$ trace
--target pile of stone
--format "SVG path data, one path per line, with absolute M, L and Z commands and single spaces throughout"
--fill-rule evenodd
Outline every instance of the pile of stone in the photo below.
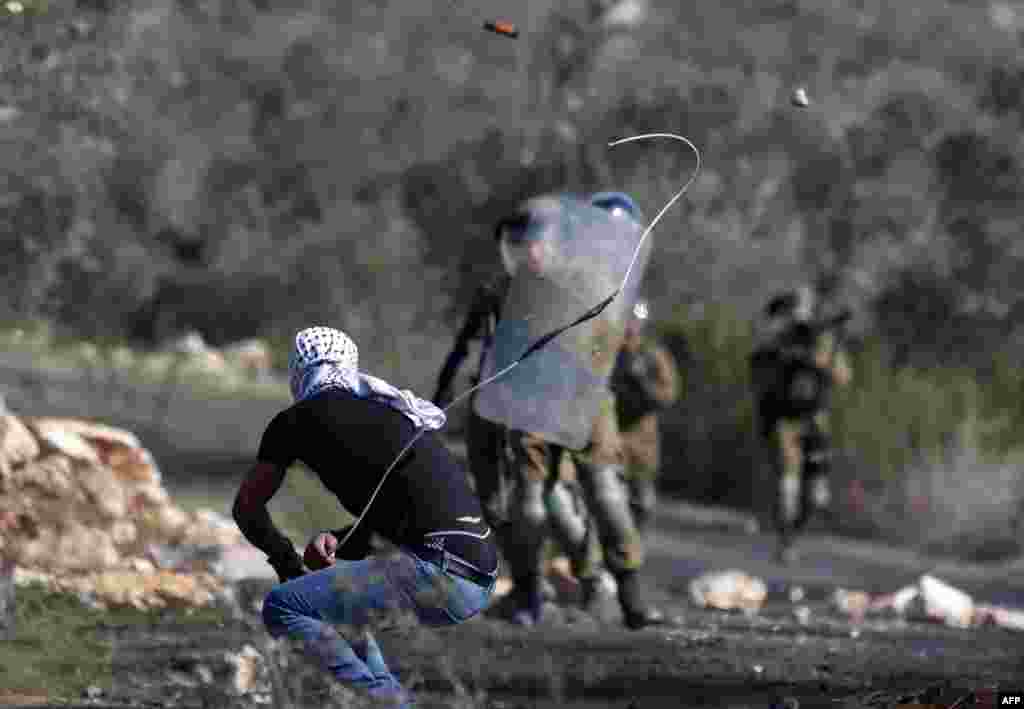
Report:
M 175 605 L 202 606 L 212 602 L 223 589 L 224 582 L 215 571 L 222 550 L 246 547 L 235 524 L 208 510 L 188 513 L 174 504 L 161 483 L 160 473 L 150 454 L 130 432 L 95 423 L 61 418 L 22 418 L 0 410 L 0 556 L 15 560 L 15 583 L 38 582 L 56 590 L 74 591 L 100 605 L 131 605 L 142 609 Z

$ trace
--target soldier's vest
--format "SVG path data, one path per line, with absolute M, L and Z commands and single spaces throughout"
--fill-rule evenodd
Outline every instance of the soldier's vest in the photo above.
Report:
M 655 366 L 652 356 L 646 347 L 634 353 L 623 349 L 618 353 L 616 364 L 609 385 L 616 397 L 616 410 L 620 423 L 627 426 L 648 414 L 661 409 L 661 404 L 649 394 L 648 388 L 644 386 L 645 379 L 650 377 Z
M 752 361 L 755 373 L 762 383 L 759 406 L 764 414 L 772 418 L 800 418 L 813 415 L 827 407 L 832 385 L 830 373 L 817 367 L 813 364 L 813 352 L 794 353 L 783 348 L 763 348 L 754 354 Z

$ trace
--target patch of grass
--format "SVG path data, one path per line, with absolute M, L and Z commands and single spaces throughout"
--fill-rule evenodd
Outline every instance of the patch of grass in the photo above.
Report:
M 223 612 L 217 608 L 169 610 L 147 612 L 131 609 L 96 610 L 82 604 L 74 595 L 50 592 L 37 584 L 16 588 L 16 624 L 13 636 L 0 644 L 0 685 L 9 693 L 44 694 L 52 701 L 80 698 L 84 689 L 93 684 L 109 692 L 112 687 L 113 646 L 103 635 L 103 628 L 113 626 L 148 625 L 163 622 L 172 622 L 176 625 L 205 627 L 224 620 Z

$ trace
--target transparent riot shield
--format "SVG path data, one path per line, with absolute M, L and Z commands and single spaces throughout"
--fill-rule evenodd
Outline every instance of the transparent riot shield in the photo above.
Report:
M 628 219 L 613 217 L 608 211 L 592 206 L 586 198 L 562 195 L 528 201 L 529 230 L 545 242 L 543 262 L 516 268 L 481 378 L 485 379 L 515 362 L 536 340 L 576 319 L 613 294 L 623 281 L 642 233 L 642 226 Z M 480 416 L 510 428 L 535 433 L 549 442 L 577 450 L 587 446 L 601 401 L 608 396 L 608 382 L 624 332 L 626 317 L 636 297 L 650 250 L 648 238 L 637 258 L 624 291 L 598 316 L 568 330 L 501 377 L 479 390 L 474 407 Z

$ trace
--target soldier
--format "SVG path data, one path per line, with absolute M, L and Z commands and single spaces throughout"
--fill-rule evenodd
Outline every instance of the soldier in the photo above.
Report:
M 751 356 L 752 379 L 762 440 L 769 452 L 778 487 L 775 508 L 775 523 L 779 538 L 778 559 L 786 564 L 795 560 L 794 539 L 816 512 L 827 510 L 830 502 L 829 475 L 831 451 L 829 420 L 829 396 L 833 386 L 848 386 L 852 375 L 847 355 L 839 344 L 839 330 L 851 314 L 847 311 L 828 321 L 816 319 L 816 306 L 811 288 L 802 287 L 796 291 L 779 295 L 771 300 L 765 310 L 767 325 L 764 340 Z
M 468 462 L 475 489 L 483 507 L 485 515 L 493 528 L 498 529 L 507 521 L 508 482 L 507 477 L 506 434 L 505 427 L 478 416 L 474 406 L 476 395 L 470 397 L 466 436 Z M 480 340 L 479 366 L 472 380 L 473 385 L 478 383 L 481 368 L 489 350 L 510 280 L 508 272 L 502 272 L 476 290 L 466 319 L 456 338 L 455 344 L 441 371 L 433 401 L 442 408 L 452 401 L 452 384 L 460 366 L 469 353 L 470 342 Z
M 636 629 L 663 622 L 660 612 L 643 604 L 637 579 L 644 552 L 629 506 L 624 480 L 623 452 L 615 415 L 614 398 L 604 385 L 622 336 L 615 337 L 614 317 L 591 320 L 571 337 L 568 331 L 517 372 L 481 391 L 476 406 L 481 416 L 503 422 L 509 428 L 512 473 L 516 483 L 507 534 L 501 542 L 514 578 L 512 621 L 529 626 L 541 620 L 541 553 L 548 531 L 553 531 L 569 554 L 574 574 L 581 581 L 585 607 L 596 598 L 600 578 L 596 556 L 598 540 L 603 547 L 606 565 L 617 581 L 619 602 L 626 627 Z M 587 200 L 551 196 L 532 200 L 517 218 L 503 222 L 503 252 L 514 278 L 505 307 L 507 319 L 500 323 L 483 377 L 497 370 L 523 352 L 531 334 L 543 333 L 594 306 L 616 288 L 613 259 L 628 262 L 640 231 L 636 207 L 626 195 L 605 192 Z M 587 503 L 585 510 L 577 509 L 567 471 L 574 469 Z M 521 235 L 531 233 L 544 236 L 528 243 Z
M 627 322 L 623 346 L 618 355 L 611 382 L 612 389 L 616 396 L 616 410 L 625 455 L 626 475 L 630 496 L 630 504 L 637 528 L 642 534 L 652 515 L 656 500 L 656 484 L 660 463 L 660 439 L 658 425 L 658 413 L 678 401 L 680 388 L 678 369 L 672 356 L 663 345 L 645 336 L 644 330 L 649 314 L 647 302 L 640 301 L 634 306 L 632 316 Z
M 452 385 L 459 368 L 469 353 L 471 341 L 480 340 L 479 365 L 471 383 L 479 383 L 484 364 L 489 352 L 513 275 L 521 263 L 531 270 L 543 270 L 550 253 L 540 233 L 524 229 L 524 215 L 520 214 L 498 224 L 494 235 L 504 270 L 476 290 L 466 319 L 440 373 L 434 401 L 439 406 L 447 405 L 453 399 Z M 485 516 L 497 533 L 499 544 L 518 532 L 508 526 L 511 491 L 509 433 L 504 425 L 480 416 L 475 405 L 479 392 L 471 396 L 466 437 L 469 466 Z M 552 530 L 574 561 L 574 568 L 586 568 L 597 555 L 595 538 L 591 544 L 587 535 L 587 521 L 570 463 L 567 459 L 558 469 L 558 475 L 553 479 L 550 494 L 556 512 L 553 516 Z M 513 611 L 513 620 L 525 624 L 525 617 Z

